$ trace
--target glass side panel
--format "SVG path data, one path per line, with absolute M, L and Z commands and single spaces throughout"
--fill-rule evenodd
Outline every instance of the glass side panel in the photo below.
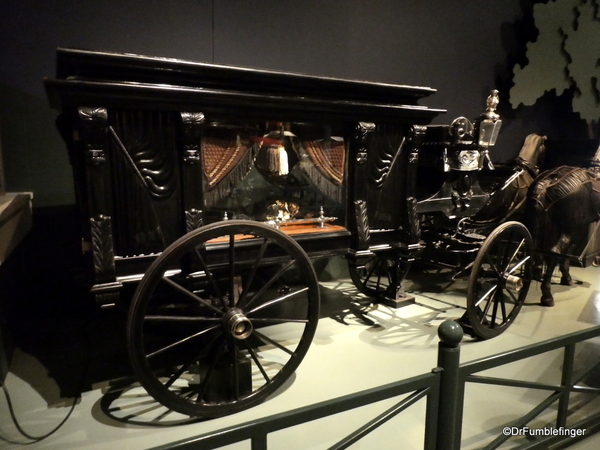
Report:
M 298 123 L 269 122 L 258 126 L 213 123 L 206 127 L 202 140 L 202 159 L 204 179 L 205 222 L 210 222 L 224 219 L 247 219 L 271 223 L 277 226 L 308 224 L 330 224 L 343 225 L 345 211 L 347 146 L 343 134 L 329 125 Z

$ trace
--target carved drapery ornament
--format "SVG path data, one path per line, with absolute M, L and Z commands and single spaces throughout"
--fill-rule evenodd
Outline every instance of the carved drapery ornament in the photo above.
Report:
M 370 186 L 376 189 L 381 189 L 384 183 L 402 152 L 405 141 L 405 137 L 399 133 L 398 127 L 383 127 L 382 125 L 374 135 L 369 148 L 369 156 L 368 161 L 369 165 L 368 180 Z
M 175 160 L 169 157 L 170 153 L 169 149 L 174 141 L 170 135 L 156 132 L 175 128 L 170 125 L 171 118 L 166 114 L 145 115 L 141 113 L 131 113 L 121 112 L 115 115 L 115 126 L 108 127 L 111 136 L 116 145 L 116 149 L 122 155 L 123 159 L 152 197 L 163 200 L 170 197 L 176 188 L 177 180 L 175 173 Z

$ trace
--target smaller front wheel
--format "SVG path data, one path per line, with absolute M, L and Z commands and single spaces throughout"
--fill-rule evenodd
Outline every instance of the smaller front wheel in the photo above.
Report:
M 482 339 L 492 338 L 504 332 L 516 318 L 526 298 L 532 277 L 533 257 L 533 244 L 529 231 L 519 222 L 507 222 L 494 229 L 486 239 L 478 252 L 472 267 L 467 294 L 467 315 L 464 327 L 466 332 Z

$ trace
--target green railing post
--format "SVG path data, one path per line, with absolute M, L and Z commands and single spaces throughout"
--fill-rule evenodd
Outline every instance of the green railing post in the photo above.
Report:
M 557 428 L 566 427 L 567 423 L 569 400 L 573 382 L 572 383 L 575 354 L 575 343 L 565 345 L 564 351 L 561 384 L 564 389 L 560 397 L 558 408 L 556 426 Z
M 258 435 L 254 436 L 251 440 L 251 450 L 267 450 L 267 434 L 262 432 Z
M 440 339 L 438 346 L 438 366 L 441 370 L 440 391 L 439 400 L 440 400 L 438 420 L 437 449 L 442 450 L 460 450 L 462 420 L 464 385 L 460 383 L 459 375 L 460 353 L 459 344 L 463 336 L 463 329 L 456 321 L 447 320 L 438 327 L 438 335 Z

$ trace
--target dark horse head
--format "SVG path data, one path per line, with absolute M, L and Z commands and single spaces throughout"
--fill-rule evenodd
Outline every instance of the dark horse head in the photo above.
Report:
M 518 156 L 505 165 L 496 165 L 496 170 L 485 173 L 480 173 L 481 180 L 484 186 L 486 185 L 486 176 L 490 181 L 487 190 L 490 194 L 489 200 L 472 218 L 477 222 L 486 222 L 495 223 L 515 218 L 521 213 L 524 207 L 528 189 L 537 175 L 544 156 L 546 136 L 542 136 L 535 134 L 530 134 L 526 138 Z

